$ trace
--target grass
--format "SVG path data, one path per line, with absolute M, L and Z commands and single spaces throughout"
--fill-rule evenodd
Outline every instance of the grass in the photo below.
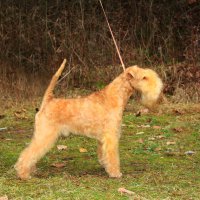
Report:
M 98 163 L 96 153 L 96 141 L 85 137 L 73 136 L 66 138 L 60 138 L 55 146 L 38 164 L 38 170 L 31 180 L 25 181 L 19 180 L 16 176 L 13 166 L 22 150 L 30 141 L 32 135 L 35 111 L 34 108 L 39 104 L 35 102 L 21 105 L 11 104 L 0 111 L 0 128 L 7 127 L 7 130 L 0 131 L 0 197 L 6 195 L 11 199 L 42 199 L 54 200 L 57 199 L 78 199 L 82 200 L 86 199 L 97 200 L 140 199 L 133 196 L 122 195 L 117 191 L 119 187 L 124 187 L 129 190 L 133 191 L 142 198 L 157 200 L 172 199 L 199 199 L 200 189 L 200 148 L 199 144 L 200 136 L 200 105 L 195 105 L 191 104 L 185 105 L 165 105 L 161 106 L 161 112 L 157 113 L 149 113 L 136 117 L 135 113 L 138 107 L 134 105 L 130 102 L 124 114 L 122 129 L 122 135 L 120 143 L 121 170 L 124 176 L 120 179 L 110 179 Z M 67 145 L 67 150 L 58 151 L 56 147 L 58 144 Z M 194 155 L 185 155 L 186 151 L 195 151 Z M 56 167 L 52 165 L 58 163 L 62 163 L 64 167 Z M 88 151 L 84 153 L 78 152 L 80 148 L 84 148 Z

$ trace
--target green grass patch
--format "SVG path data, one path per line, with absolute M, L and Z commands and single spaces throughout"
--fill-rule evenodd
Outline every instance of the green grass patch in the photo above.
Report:
M 38 170 L 31 180 L 26 181 L 22 181 L 17 178 L 13 167 L 20 153 L 30 141 L 33 131 L 34 118 L 35 112 L 34 107 L 28 106 L 7 108 L 4 112 L 4 116 L 0 121 L 0 127 L 7 127 L 7 129 L 0 131 L 0 197 L 6 195 L 11 199 L 46 199 L 50 200 L 61 199 L 74 199 L 109 200 L 127 199 L 132 198 L 117 192 L 118 188 L 124 187 L 149 200 L 179 199 L 199 199 L 200 189 L 200 147 L 199 143 L 200 139 L 200 113 L 195 111 L 192 105 L 178 105 L 178 109 L 184 109 L 184 113 L 173 112 L 176 106 L 163 108 L 163 112 L 159 114 L 155 113 L 148 113 L 137 117 L 133 112 L 129 111 L 124 113 L 122 129 L 122 134 L 120 142 L 120 150 L 121 170 L 124 176 L 120 179 L 112 179 L 108 177 L 104 170 L 98 163 L 96 152 L 96 141 L 85 137 L 77 136 L 72 135 L 66 138 L 60 138 L 54 147 L 38 164 Z M 58 144 L 66 145 L 67 149 L 59 152 L 56 147 Z M 53 165 L 56 163 L 64 163 L 63 167 L 58 168 Z M 88 151 L 84 153 L 78 152 L 80 148 L 84 148 Z M 194 155 L 187 155 L 187 151 L 193 151 Z

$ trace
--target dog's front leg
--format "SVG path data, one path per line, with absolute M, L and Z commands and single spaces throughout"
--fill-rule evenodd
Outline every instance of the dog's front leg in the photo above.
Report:
M 98 140 L 97 151 L 98 160 L 99 162 L 102 167 L 105 167 L 103 156 L 103 150 L 102 152 L 103 144 L 103 143 L 99 141 Z
M 113 135 L 113 133 L 110 133 L 106 134 L 103 140 L 102 144 L 102 159 L 101 159 L 106 171 L 109 175 L 111 177 L 115 178 L 119 178 L 123 175 L 122 174 L 120 171 L 120 167 L 119 152 L 118 148 L 119 144 L 119 139 L 117 135 Z

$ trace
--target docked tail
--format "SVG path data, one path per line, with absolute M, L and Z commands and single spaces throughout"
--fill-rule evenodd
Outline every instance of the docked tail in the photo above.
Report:
M 57 82 L 57 81 L 59 78 L 64 68 L 66 63 L 66 59 L 64 59 L 61 65 L 57 71 L 52 78 L 50 83 L 48 87 L 45 92 L 42 103 L 41 107 L 42 109 L 43 105 L 53 98 L 53 91 Z

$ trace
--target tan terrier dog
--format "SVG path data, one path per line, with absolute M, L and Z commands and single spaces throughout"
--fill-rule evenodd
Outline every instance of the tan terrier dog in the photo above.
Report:
M 54 98 L 53 94 L 53 90 L 59 77 L 63 71 L 66 61 L 65 59 L 62 64 L 52 79 L 45 93 L 40 110 L 35 117 L 35 131 L 31 142 L 27 148 L 22 152 L 15 166 L 18 176 L 22 179 L 28 179 L 35 168 L 36 163 L 48 152 L 60 135 L 68 136 L 71 133 L 85 135 L 98 140 L 98 158 L 100 163 L 105 169 L 109 176 L 118 178 L 123 175 L 120 171 L 119 148 L 120 131 L 123 112 L 129 98 L 134 91 L 137 90 L 142 93 L 142 102 L 145 106 L 150 107 L 155 104 L 161 92 L 163 84 L 161 80 L 153 70 L 149 69 L 143 69 L 136 66 L 130 67 L 128 68 L 101 91 L 95 92 L 88 96 L 74 99 L 64 99 Z

